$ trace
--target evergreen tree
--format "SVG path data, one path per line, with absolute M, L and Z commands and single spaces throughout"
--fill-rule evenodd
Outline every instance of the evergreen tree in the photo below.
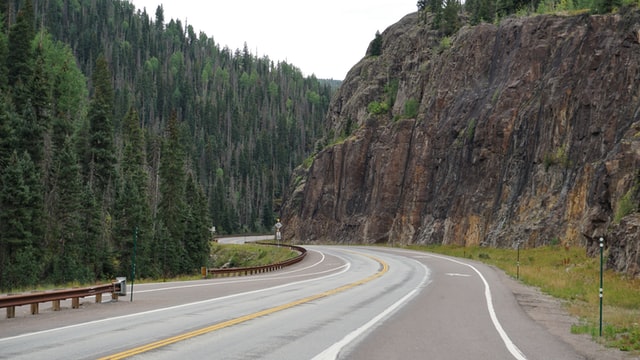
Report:
M 34 163 L 41 164 L 44 158 L 44 147 L 45 135 L 51 126 L 51 105 L 53 101 L 50 90 L 51 86 L 45 69 L 45 65 L 43 57 L 42 48 L 36 48 L 32 76 L 29 82 L 29 100 L 24 104 L 31 107 L 27 109 L 23 109 L 22 114 L 24 119 L 23 126 L 21 130 L 21 149 L 25 150 L 29 152 Z
M 502 18 L 507 16 L 510 14 L 515 13 L 518 9 L 516 8 L 515 1 L 513 0 L 496 0 L 495 5 L 496 3 L 496 15 L 498 18 Z
M 598 14 L 604 14 L 612 12 L 614 8 L 616 8 L 622 6 L 622 1 L 620 0 L 594 0 L 592 10 L 593 13 Z
M 42 201 L 38 175 L 28 153 L 23 153 L 21 157 L 14 151 L 5 170 L 2 174 L 0 194 L 0 243 L 0 265 L 2 269 L 0 276 L 0 288 L 4 290 L 29 285 L 34 274 L 30 271 L 37 271 L 39 264 L 32 248 L 40 247 L 39 238 L 41 232 L 39 226 L 42 213 L 40 208 Z M 25 266 L 30 266 L 32 270 L 22 274 Z M 18 262 L 29 260 L 34 260 L 27 264 Z
M 432 29 L 439 30 L 442 28 L 443 22 L 443 4 L 444 0 L 429 0 L 427 4 L 428 11 L 433 14 L 433 21 L 431 25 Z
M 18 122 L 17 116 L 13 111 L 10 105 L 10 99 L 4 94 L 0 93 L 0 178 L 3 173 L 3 171 L 8 165 L 9 159 L 14 151 L 18 148 L 17 144 L 19 140 L 16 131 L 16 125 Z M 1 181 L 0 186 L 2 186 Z
M 210 251 L 209 246 L 209 239 L 210 235 L 209 231 L 210 221 L 205 197 L 204 193 L 194 177 L 190 175 L 188 178 L 186 192 L 186 200 L 188 207 L 185 230 L 185 246 L 187 261 L 184 271 L 188 273 L 192 273 L 201 267 L 206 265 Z
M 165 132 L 165 137 L 162 148 L 162 155 L 160 165 L 160 199 L 158 213 L 158 217 L 166 229 L 163 238 L 163 251 L 166 256 L 164 262 L 167 266 L 164 270 L 173 275 L 179 273 L 185 254 L 184 244 L 185 228 L 185 158 L 183 149 L 180 139 L 180 130 L 176 112 L 174 110 L 169 119 Z
M 379 31 L 376 31 L 374 41 L 373 39 L 369 47 L 370 49 L 369 54 L 370 52 L 370 56 L 378 56 L 382 54 L 382 37 Z
M 276 221 L 275 222 L 275 217 L 273 212 L 273 208 L 272 201 L 265 201 L 262 211 L 263 216 L 262 219 L 263 227 L 266 229 L 270 229 Z
M 65 283 L 69 281 L 89 281 L 95 279 L 91 271 L 92 265 L 84 256 L 84 248 L 86 244 L 82 228 L 84 211 L 82 201 L 82 184 L 81 169 L 75 149 L 75 145 L 69 136 L 62 147 L 55 162 L 56 191 L 57 197 L 54 210 L 50 216 L 54 218 L 55 229 L 52 235 L 53 243 L 49 253 L 52 257 L 51 261 L 53 270 L 51 279 L 56 283 Z
M 452 35 L 458 31 L 461 25 L 461 22 L 459 18 L 459 13 L 461 9 L 461 3 L 457 0 L 445 0 L 445 5 L 443 11 L 443 18 L 442 29 L 446 37 L 447 36 Z
M 7 62 L 9 52 L 8 47 L 8 40 L 7 36 L 4 31 L 5 17 L 3 11 L 4 9 L 0 8 L 0 24 L 3 24 L 0 28 L 0 93 L 6 93 L 8 89 L 8 73 Z
M 82 194 L 82 206 L 84 210 L 82 222 L 84 224 L 81 238 L 84 239 L 83 253 L 83 257 L 90 266 L 95 279 L 103 279 L 107 280 L 119 275 L 117 274 L 112 257 L 113 249 L 109 241 L 105 241 L 104 218 L 104 212 L 95 193 L 93 188 L 87 183 L 84 187 Z
M 101 55 L 97 60 L 92 77 L 93 91 L 93 95 L 88 114 L 90 130 L 89 134 L 90 138 L 89 151 L 90 158 L 89 169 L 89 183 L 96 188 L 97 193 L 103 193 L 108 201 L 110 194 L 109 192 L 111 183 L 115 178 L 115 165 L 116 161 L 114 143 L 114 129 L 113 125 L 114 103 L 113 86 L 111 80 L 111 74 L 104 56 Z
M 117 224 L 114 233 L 120 267 L 119 274 L 128 274 L 131 270 L 131 263 L 134 247 L 134 234 L 137 239 L 137 252 L 136 256 L 137 262 L 137 273 L 141 276 L 154 276 L 147 260 L 150 255 L 150 243 L 152 238 L 151 213 L 148 192 L 148 178 L 145 151 L 145 142 L 143 130 L 139 124 L 139 117 L 136 111 L 131 107 L 125 119 L 123 135 L 124 148 L 121 162 L 121 180 L 118 187 L 116 205 L 116 220 Z
M 443 7 L 443 1 L 445 0 L 428 0 L 427 3 L 428 9 L 431 13 L 436 14 L 440 13 Z
M 33 57 L 32 53 L 31 42 L 35 37 L 34 12 L 31 0 L 26 0 L 23 6 L 18 13 L 16 23 L 9 29 L 8 46 L 9 51 L 6 64 L 8 72 L 7 75 L 8 84 L 10 87 L 27 86 L 28 82 L 31 77 L 31 61 Z M 18 104 L 23 106 L 23 103 Z

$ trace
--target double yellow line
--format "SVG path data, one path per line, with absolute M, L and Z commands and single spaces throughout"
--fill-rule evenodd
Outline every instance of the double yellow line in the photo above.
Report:
M 378 272 L 364 279 L 321 293 L 314 295 L 292 302 L 257 312 L 189 332 L 161 340 L 128 350 L 98 359 L 101 360 L 112 360 L 123 359 L 169 345 L 238 324 L 287 309 L 303 304 L 339 293 L 371 281 L 382 276 L 389 268 L 388 264 L 380 259 L 369 255 L 365 255 L 380 263 L 382 267 Z

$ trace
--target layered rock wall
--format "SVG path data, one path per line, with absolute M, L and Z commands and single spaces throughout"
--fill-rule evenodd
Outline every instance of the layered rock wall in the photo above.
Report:
M 606 237 L 611 253 L 624 253 L 627 260 L 621 266 L 610 260 L 611 266 L 638 269 L 638 221 L 620 221 L 619 207 L 623 198 L 637 211 L 640 151 L 640 13 L 630 12 L 620 15 L 542 16 L 506 19 L 498 26 L 487 24 L 463 28 L 452 38 L 440 38 L 418 14 L 411 14 L 384 31 L 381 56 L 367 56 L 351 70 L 331 104 L 326 124 L 333 135 L 307 171 L 301 169 L 282 210 L 286 236 L 303 242 L 328 241 L 341 243 L 446 244 L 501 246 L 537 246 L 556 242 L 594 247 L 600 235 Z M 368 108 L 373 101 L 390 105 L 389 111 L 375 114 Z M 418 112 L 407 111 L 405 106 L 418 103 Z M 627 250 L 619 251 L 619 244 L 625 244 Z

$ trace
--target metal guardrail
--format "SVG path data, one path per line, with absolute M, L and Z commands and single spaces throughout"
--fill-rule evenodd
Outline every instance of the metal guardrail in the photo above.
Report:
M 203 278 L 209 275 L 213 277 L 225 277 L 250 275 L 268 272 L 278 270 L 302 261 L 306 255 L 307 251 L 305 248 L 293 245 L 280 244 L 274 243 L 257 242 L 253 244 L 276 246 L 282 246 L 290 248 L 291 250 L 298 251 L 300 254 L 294 258 L 278 263 L 254 267 L 243 267 L 219 269 L 218 268 L 212 269 L 204 267 L 201 270 Z
M 15 306 L 31 305 L 31 314 L 35 315 L 39 313 L 39 304 L 51 301 L 53 311 L 60 311 L 60 301 L 63 300 L 71 299 L 72 303 L 72 308 L 79 308 L 80 304 L 80 299 L 89 296 L 96 296 L 96 303 L 102 302 L 102 294 L 111 292 L 112 300 L 117 300 L 119 295 L 126 295 L 126 282 L 123 278 L 119 278 L 118 281 L 107 284 L 88 287 L 29 293 L 0 296 L 0 308 L 6 308 L 7 318 L 15 318 Z
M 79 308 L 81 298 L 92 296 L 96 296 L 96 303 L 102 302 L 102 294 L 107 293 L 111 293 L 112 300 L 117 300 L 119 295 L 126 295 L 126 282 L 125 278 L 118 278 L 118 281 L 108 284 L 89 287 L 19 294 L 0 296 L 0 308 L 6 308 L 7 318 L 15 318 L 15 306 L 31 305 L 31 314 L 39 314 L 39 304 L 51 301 L 53 311 L 60 311 L 60 300 L 72 299 L 72 308 Z M 297 246 L 262 242 L 257 244 L 276 246 L 285 246 L 301 254 L 291 259 L 278 263 L 254 267 L 229 268 L 223 269 L 212 269 L 202 268 L 202 273 L 203 277 L 210 275 L 214 277 L 237 276 L 250 275 L 278 270 L 297 263 L 303 260 L 307 252 L 305 248 Z

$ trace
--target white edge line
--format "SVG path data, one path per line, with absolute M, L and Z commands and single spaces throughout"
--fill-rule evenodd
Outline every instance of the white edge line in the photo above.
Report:
M 83 323 L 34 332 L 4 338 L 0 338 L 0 343 L 7 341 L 25 338 L 32 336 L 50 333 L 70 329 L 96 324 L 119 320 L 149 314 L 203 304 L 212 303 L 223 300 L 237 297 L 269 291 L 309 282 L 321 280 L 342 274 L 348 271 L 351 267 L 351 263 L 348 263 L 337 268 L 342 268 L 341 271 L 321 277 L 283 284 L 277 286 L 240 293 L 230 295 L 211 299 L 173 306 L 120 316 L 107 318 Z
M 403 305 L 416 294 L 418 294 L 419 288 L 423 288 L 429 278 L 430 271 L 423 263 L 418 263 L 425 269 L 425 274 L 419 286 L 414 289 L 393 304 L 378 315 L 373 318 L 365 324 L 348 334 L 342 339 L 323 351 L 323 352 L 315 356 L 312 360 L 323 360 L 336 359 L 342 349 L 371 328 L 390 314 Z
M 491 319 L 495 328 L 499 334 L 509 352 L 513 355 L 513 357 L 519 360 L 528 360 L 525 356 L 509 337 L 501 325 L 497 317 L 492 301 L 492 296 L 489 284 L 488 283 L 483 275 L 478 269 L 471 265 L 457 260 L 433 254 L 430 254 L 430 256 L 441 259 L 446 260 L 469 267 L 475 271 L 481 279 L 485 287 L 485 296 L 487 304 L 487 308 Z

